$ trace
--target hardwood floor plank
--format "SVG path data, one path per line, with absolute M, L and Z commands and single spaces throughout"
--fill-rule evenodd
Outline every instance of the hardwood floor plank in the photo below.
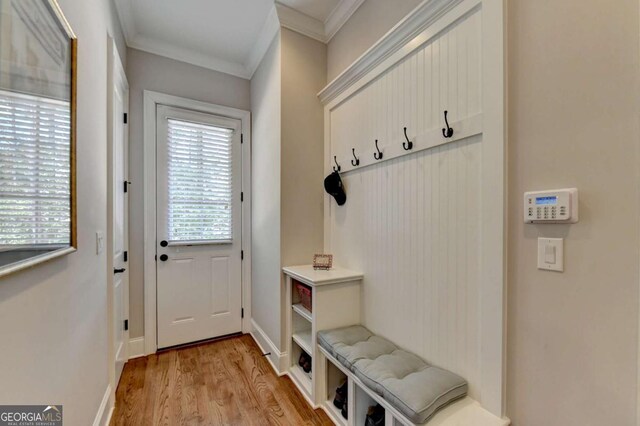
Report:
M 251 426 L 284 425 L 333 425 L 322 410 L 312 410 L 287 376 L 278 378 L 249 334 L 214 342 L 169 351 L 129 361 L 125 367 L 116 394 L 116 405 L 111 424 L 115 426 L 180 425 L 247 425 Z

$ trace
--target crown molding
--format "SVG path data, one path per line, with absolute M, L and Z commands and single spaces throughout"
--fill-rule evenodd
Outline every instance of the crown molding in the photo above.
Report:
M 250 79 L 256 70 L 281 26 L 302 34 L 323 43 L 328 43 L 333 37 L 365 0 L 341 0 L 324 23 L 276 1 L 265 22 L 255 42 L 253 47 L 244 63 L 233 62 L 192 50 L 179 47 L 141 35 L 137 30 L 134 15 L 132 0 L 113 0 L 125 38 L 127 46 L 143 51 L 243 78 Z
M 282 26 L 324 43 L 328 43 L 362 4 L 366 0 L 341 0 L 339 2 L 324 22 L 309 16 L 279 2 L 275 2 L 278 18 Z
M 276 1 L 275 6 L 276 6 L 277 14 L 281 26 L 302 34 L 323 43 L 327 43 L 324 27 L 324 23 Z
M 363 54 L 359 58 L 317 94 L 323 104 L 327 104 L 346 90 L 377 66 L 386 60 L 394 53 L 405 46 L 441 17 L 463 2 L 474 2 L 480 0 L 424 0 L 411 12 Z M 409 48 L 414 49 L 420 46 L 412 44 Z
M 191 50 L 171 45 L 165 42 L 137 35 L 135 38 L 127 43 L 129 47 L 157 55 L 224 73 L 246 79 L 252 77 L 244 64 L 228 61 L 209 55 L 202 54 L 196 51 Z
M 324 29 L 326 40 L 328 43 L 333 37 L 342 27 L 362 4 L 366 0 L 341 0 L 324 22 Z
M 250 79 L 252 77 L 270 46 L 273 39 L 277 34 L 280 29 L 280 23 L 278 19 L 277 11 L 275 5 L 273 6 L 262 28 L 245 64 L 245 68 L 247 71 Z

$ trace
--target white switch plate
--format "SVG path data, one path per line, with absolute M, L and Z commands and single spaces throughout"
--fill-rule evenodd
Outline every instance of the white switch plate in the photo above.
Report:
M 538 269 L 551 271 L 564 272 L 564 259 L 563 246 L 564 240 L 561 238 L 538 238 Z
M 97 230 L 96 235 L 96 254 L 100 254 L 103 252 L 104 248 L 104 240 L 103 233 Z

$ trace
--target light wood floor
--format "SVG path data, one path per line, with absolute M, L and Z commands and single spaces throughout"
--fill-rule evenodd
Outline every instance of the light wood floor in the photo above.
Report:
M 318 425 L 333 425 L 322 410 L 312 410 L 287 376 L 278 378 L 249 334 L 219 341 L 171 351 L 129 361 L 125 367 L 116 394 L 116 404 L 110 425 Z

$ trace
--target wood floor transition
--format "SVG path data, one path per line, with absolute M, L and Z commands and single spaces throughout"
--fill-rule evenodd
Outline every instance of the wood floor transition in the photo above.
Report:
M 249 334 L 215 342 L 173 350 L 147 357 L 130 360 L 125 367 L 116 394 L 116 404 L 110 425 L 299 425 L 333 425 L 323 410 L 312 410 L 287 376 L 278 378 Z

